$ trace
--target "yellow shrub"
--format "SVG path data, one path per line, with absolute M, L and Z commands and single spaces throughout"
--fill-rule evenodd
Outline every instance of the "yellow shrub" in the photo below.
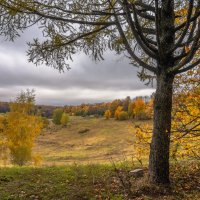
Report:
M 110 119 L 111 115 L 111 111 L 110 110 L 106 110 L 104 116 L 107 120 Z

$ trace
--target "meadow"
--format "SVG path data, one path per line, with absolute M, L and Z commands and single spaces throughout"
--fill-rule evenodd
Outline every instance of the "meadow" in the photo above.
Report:
M 101 164 L 110 163 L 112 159 L 115 160 L 122 160 L 125 158 L 130 159 L 134 158 L 134 126 L 143 123 L 152 123 L 149 121 L 144 122 L 140 121 L 134 121 L 130 120 L 124 121 L 118 121 L 113 119 L 107 120 L 103 118 L 87 117 L 70 117 L 70 124 L 66 127 L 58 126 L 51 124 L 49 128 L 43 131 L 36 141 L 35 146 L 33 152 L 42 156 L 43 160 L 43 165 L 63 165 L 76 163 L 87 164 Z
M 144 159 L 143 166 L 135 158 L 134 153 L 134 127 L 144 123 L 151 123 L 151 121 L 136 121 L 132 120 L 122 121 L 118 121 L 113 119 L 107 120 L 103 118 L 85 117 L 71 117 L 70 124 L 66 127 L 50 124 L 49 128 L 45 129 L 37 139 L 32 153 L 41 155 L 42 159 L 42 165 L 38 166 L 26 166 L 20 167 L 8 165 L 0 168 L 0 200 L 27 200 L 25 199 L 37 200 L 103 200 L 146 199 L 165 199 L 169 200 L 182 199 L 189 199 L 194 200 L 200 198 L 199 188 L 200 182 L 200 163 L 197 161 L 182 161 L 172 164 L 170 169 L 172 182 L 171 187 L 168 189 L 148 184 L 147 164 Z M 130 176 L 129 171 L 136 168 L 144 168 L 144 175 L 141 179 Z

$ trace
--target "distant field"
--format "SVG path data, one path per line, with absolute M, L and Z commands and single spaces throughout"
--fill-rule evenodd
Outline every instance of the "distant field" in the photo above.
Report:
M 71 121 L 69 126 L 65 128 L 58 126 L 53 126 L 48 130 L 44 131 L 37 140 L 34 149 L 34 153 L 39 153 L 43 158 L 43 165 L 63 165 L 76 162 L 81 164 L 96 163 L 106 163 L 110 162 L 110 158 L 122 160 L 125 156 L 131 159 L 134 155 L 134 149 L 133 145 L 134 137 L 134 124 L 139 124 L 144 122 L 121 121 L 117 121 L 113 119 L 107 120 L 103 118 L 92 118 L 72 117 Z M 80 133 L 86 129 L 88 129 L 88 131 L 84 133 Z

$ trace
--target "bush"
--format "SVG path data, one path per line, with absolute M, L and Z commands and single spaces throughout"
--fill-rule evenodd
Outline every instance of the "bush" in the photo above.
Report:
M 119 113 L 119 119 L 120 121 L 125 120 L 129 119 L 128 118 L 128 113 L 124 111 L 123 111 Z
M 138 120 L 145 120 L 149 119 L 149 118 L 146 112 L 144 111 L 140 111 L 142 112 L 137 113 L 137 115 L 135 115 L 135 119 Z
M 61 121 L 62 126 L 67 126 L 67 125 L 69 122 L 69 115 L 68 114 L 64 112 L 62 115 L 61 119 L 60 123 Z
M 55 109 L 53 112 L 53 123 L 57 125 L 60 125 L 61 124 L 61 120 L 63 112 L 63 110 L 58 108 L 59 109 Z
M 110 110 L 106 110 L 104 116 L 107 120 L 110 119 L 111 115 L 111 111 Z
M 20 166 L 25 165 L 25 163 L 26 163 L 31 160 L 31 154 L 32 148 L 31 150 L 30 145 L 23 144 L 21 145 L 10 146 L 10 148 L 11 160 L 13 164 L 16 164 Z

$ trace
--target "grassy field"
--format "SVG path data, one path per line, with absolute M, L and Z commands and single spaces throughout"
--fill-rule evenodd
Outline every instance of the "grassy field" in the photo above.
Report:
M 106 120 L 102 118 L 92 118 L 72 117 L 69 127 L 54 126 L 53 124 L 38 137 L 34 149 L 34 154 L 40 154 L 43 158 L 43 166 L 37 167 L 23 167 L 9 166 L 0 168 L 0 200 L 96 200 L 130 200 L 134 199 L 143 200 L 156 199 L 177 200 L 181 199 L 192 200 L 196 200 L 200 199 L 200 162 L 196 161 L 175 163 L 171 164 L 171 188 L 166 188 L 158 187 L 148 184 L 148 179 L 146 165 L 143 166 L 145 174 L 143 178 L 134 178 L 129 175 L 130 170 L 141 166 L 134 158 L 134 126 L 143 123 L 152 123 L 146 122 Z
M 169 188 L 158 187 L 148 184 L 147 174 L 142 178 L 133 178 L 128 175 L 128 171 L 134 167 L 129 165 L 118 166 L 118 172 L 114 169 L 112 165 L 85 165 L 59 166 L 38 168 L 24 167 L 0 168 L 0 200 L 134 200 L 132 199 L 141 200 L 190 200 L 200 200 L 200 194 L 199 190 L 200 182 L 200 163 L 194 162 L 178 163 L 171 167 L 171 187 Z M 124 182 L 122 185 L 122 179 Z
M 43 132 L 37 140 L 35 145 L 34 152 L 40 154 L 43 158 L 43 165 L 63 165 L 76 162 L 77 163 L 85 164 L 92 163 L 106 163 L 110 162 L 110 159 L 118 159 L 122 160 L 124 156 L 130 159 L 134 156 L 134 149 L 133 145 L 134 137 L 134 125 L 136 124 L 145 123 L 143 122 L 121 121 L 117 121 L 113 119 L 107 120 L 100 118 L 92 118 L 72 117 L 71 121 L 69 126 L 65 128 L 58 126 L 51 126 L 51 128 Z

